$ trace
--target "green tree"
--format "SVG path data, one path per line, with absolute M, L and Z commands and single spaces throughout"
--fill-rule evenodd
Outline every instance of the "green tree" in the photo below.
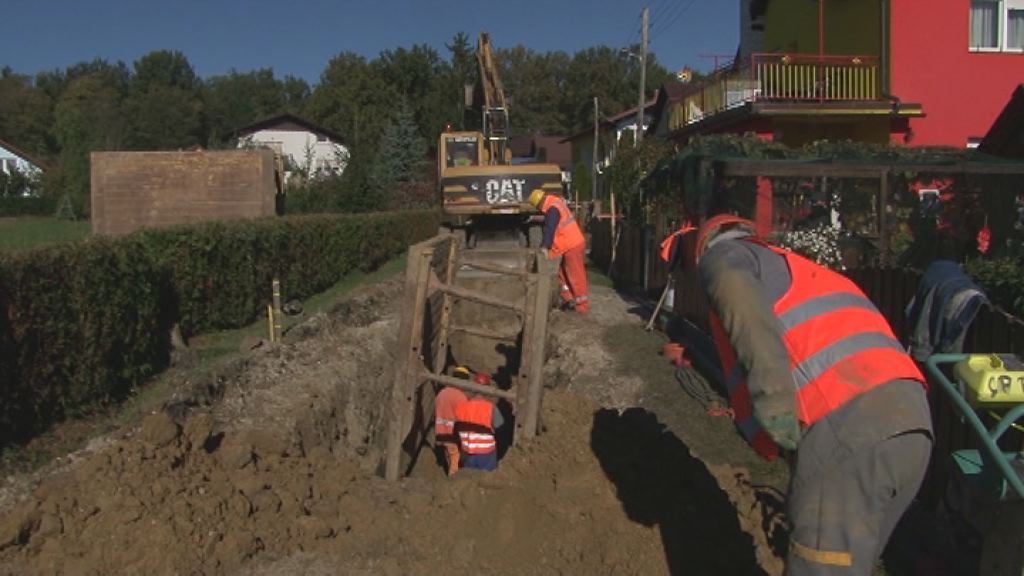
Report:
M 370 175 L 370 187 L 387 197 L 397 184 L 411 181 L 422 176 L 427 148 L 425 141 L 420 135 L 410 106 L 404 100 L 401 101 L 392 121 L 384 131 L 377 156 Z
M 520 45 L 508 49 L 500 49 L 495 52 L 509 105 L 512 136 L 527 135 L 538 133 L 555 134 L 568 134 L 570 125 L 560 105 L 564 97 L 565 76 L 570 60 L 567 54 L 559 51 L 540 54 Z
M 28 152 L 46 158 L 56 150 L 56 145 L 50 137 L 50 127 L 53 121 L 53 102 L 45 92 L 35 87 L 30 77 L 14 73 L 8 66 L 0 70 L 0 138 Z
M 396 91 L 373 70 L 364 57 L 346 51 L 331 59 L 321 76 L 320 81 L 310 96 L 305 107 L 305 115 L 311 120 L 345 136 L 354 147 L 374 150 L 390 115 L 390 110 L 396 97 Z
M 478 67 L 474 50 L 470 44 L 468 36 L 463 32 L 458 32 L 446 46 L 449 53 L 449 61 L 446 65 L 447 80 L 442 87 L 441 97 L 443 102 L 450 98 L 450 102 L 446 102 L 450 107 L 450 114 L 455 119 L 451 123 L 454 129 L 463 130 L 480 121 L 472 117 L 467 124 L 466 109 L 465 87 L 475 85 L 479 80 Z
M 271 69 L 266 68 L 246 73 L 242 73 L 232 70 L 228 74 L 209 78 L 203 85 L 202 91 L 208 139 L 207 145 L 213 147 L 223 144 L 236 129 L 283 112 L 285 108 L 286 97 L 283 84 L 276 80 Z
M 199 91 L 199 82 L 188 60 L 182 53 L 176 51 L 159 50 L 147 54 L 134 63 L 134 73 L 131 79 L 129 95 L 126 105 L 127 114 L 130 119 L 130 146 L 135 149 L 159 150 L 180 148 L 205 142 L 202 132 L 202 104 Z

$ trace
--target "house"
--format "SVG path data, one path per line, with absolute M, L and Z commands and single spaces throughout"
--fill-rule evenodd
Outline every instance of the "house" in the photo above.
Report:
M 36 160 L 29 154 L 23 151 L 13 144 L 0 140 L 0 170 L 6 177 L 16 172 L 28 178 L 28 182 L 37 182 L 43 168 L 42 162 Z M 36 192 L 30 188 L 22 193 L 29 195 Z M 0 190 L 0 195 L 8 194 L 8 190 Z M 3 178 L 5 186 L 7 179 Z
M 1000 111 L 1003 97 L 1024 78 L 1024 0 L 969 0 L 938 2 L 926 0 L 817 0 L 741 0 L 741 31 L 736 60 L 686 88 L 685 93 L 657 109 L 654 132 L 683 141 L 698 133 L 748 133 L 796 147 L 820 139 L 964 147 L 976 144 Z
M 637 108 L 635 107 L 611 116 L 600 118 L 598 125 L 598 150 L 596 162 L 594 156 L 594 131 L 593 127 L 582 130 L 563 139 L 571 147 L 571 160 L 572 170 L 578 174 L 574 184 L 582 199 L 590 199 L 595 189 L 597 198 L 607 197 L 605 186 L 602 176 L 603 171 L 614 158 L 616 149 L 623 140 L 631 145 L 635 137 L 637 122 Z M 647 102 L 644 107 L 643 130 L 647 131 L 654 119 L 653 114 L 660 92 L 656 92 L 655 98 Z M 593 185 L 592 175 L 596 165 L 598 180 L 596 189 Z M 584 172 L 586 178 L 580 178 L 580 169 Z
M 572 163 L 571 146 L 563 136 L 545 135 L 535 135 L 511 139 L 509 144 L 513 154 L 512 163 L 549 163 L 558 165 L 562 172 L 562 184 L 569 184 L 571 180 Z
M 980 151 L 997 156 L 1011 158 L 1024 159 L 1024 84 L 1020 84 L 1014 91 L 1010 99 L 986 134 L 979 147 Z
M 285 166 L 285 183 L 295 176 L 307 178 L 331 174 L 342 174 L 350 155 L 343 137 L 332 131 L 292 114 L 282 114 L 238 129 L 235 133 L 239 148 L 267 147 L 273 150 L 283 159 Z

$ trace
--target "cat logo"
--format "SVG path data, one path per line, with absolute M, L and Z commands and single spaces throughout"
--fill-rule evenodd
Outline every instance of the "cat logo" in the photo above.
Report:
M 505 178 L 488 180 L 485 185 L 486 201 L 490 204 L 520 203 L 524 202 L 523 195 L 526 179 Z

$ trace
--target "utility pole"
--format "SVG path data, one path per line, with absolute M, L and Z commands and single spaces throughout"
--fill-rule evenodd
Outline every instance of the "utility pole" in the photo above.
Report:
M 643 125 L 645 102 L 646 61 L 648 42 L 648 29 L 649 9 L 646 5 L 642 11 L 641 45 L 640 62 L 640 73 L 639 96 L 637 115 L 637 123 L 634 142 L 636 148 L 639 144 L 643 137 Z
M 598 97 L 593 97 L 594 109 L 594 120 L 593 143 L 592 172 L 592 193 L 591 202 L 597 200 L 598 156 L 599 121 Z

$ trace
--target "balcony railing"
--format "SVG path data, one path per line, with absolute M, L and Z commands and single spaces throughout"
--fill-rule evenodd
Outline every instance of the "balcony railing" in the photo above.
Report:
M 792 54 L 755 54 L 738 65 L 728 65 L 716 71 L 702 83 L 698 84 L 670 110 L 669 125 L 671 130 L 681 128 L 730 109 L 755 101 L 788 102 L 848 102 L 877 100 L 880 96 L 880 62 L 877 56 L 852 56 Z

